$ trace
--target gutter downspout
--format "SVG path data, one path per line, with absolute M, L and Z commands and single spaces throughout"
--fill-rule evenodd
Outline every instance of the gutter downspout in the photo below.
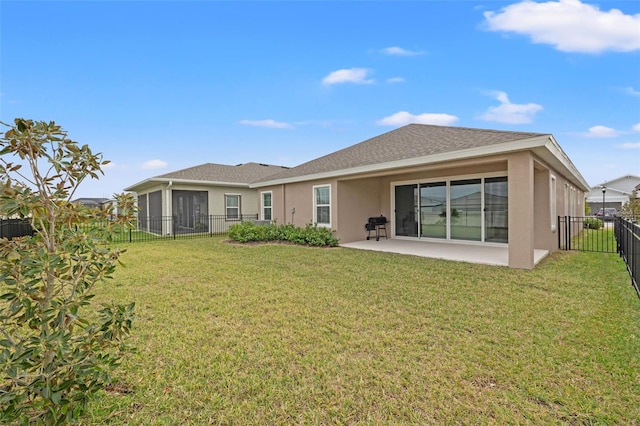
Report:
M 173 222 L 173 216 L 171 213 L 171 188 L 174 182 L 170 181 L 169 182 L 166 189 L 165 202 L 165 209 L 166 215 L 170 217 L 171 218 L 169 224 L 170 226 Z M 165 234 L 169 235 L 171 230 L 172 229 L 167 229 Z

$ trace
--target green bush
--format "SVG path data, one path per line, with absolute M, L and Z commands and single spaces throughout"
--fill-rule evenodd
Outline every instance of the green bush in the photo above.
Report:
M 243 243 L 248 242 L 265 242 L 276 241 L 289 242 L 302 245 L 307 245 L 321 247 L 333 247 L 337 246 L 339 241 L 330 229 L 315 226 L 308 224 L 304 228 L 296 227 L 290 224 L 286 225 L 278 225 L 274 224 L 266 225 L 256 225 L 250 222 L 244 222 L 231 226 L 229 230 L 229 238 L 234 241 Z
M 597 230 L 601 228 L 603 224 L 602 220 L 595 218 L 586 218 L 584 221 L 584 228 Z

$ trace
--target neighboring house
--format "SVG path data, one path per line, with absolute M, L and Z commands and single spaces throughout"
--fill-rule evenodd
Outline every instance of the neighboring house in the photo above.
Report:
M 79 198 L 71 201 L 74 203 L 80 204 L 86 207 L 90 207 L 101 208 L 106 205 L 110 205 L 114 200 L 107 198 Z
M 364 240 L 365 236 L 364 225 L 369 217 L 383 215 L 389 219 L 390 238 L 508 246 L 509 266 L 529 269 L 535 267 L 534 253 L 536 249 L 550 252 L 557 249 L 557 217 L 566 215 L 582 216 L 584 211 L 584 196 L 590 187 L 551 134 L 502 131 L 414 124 L 405 126 L 290 169 L 256 179 L 248 187 L 258 191 L 261 205 L 261 218 L 275 219 L 279 223 L 292 223 L 299 227 L 311 223 L 333 229 L 342 243 Z M 138 190 L 135 185 L 127 190 Z
M 101 209 L 105 207 L 113 207 L 114 209 L 113 213 L 118 215 L 118 208 L 114 199 L 106 198 L 79 198 L 71 201 L 74 203 L 80 204 L 86 207 L 93 208 Z
M 249 187 L 250 183 L 283 171 L 285 167 L 254 163 L 239 164 L 235 166 L 208 163 L 154 177 L 135 184 L 124 189 L 136 193 L 139 210 L 138 218 L 142 228 L 153 232 L 165 234 L 170 232 L 168 225 L 185 232 L 203 230 L 202 226 L 207 226 L 210 217 L 221 218 L 227 225 L 237 222 L 248 215 L 257 216 L 259 209 L 258 191 Z M 171 221 L 162 218 L 172 217 Z
M 631 175 L 627 175 L 593 186 L 587 195 L 586 201 L 590 208 L 591 214 L 595 214 L 599 209 L 603 207 L 603 201 L 606 208 L 615 208 L 619 210 L 625 203 L 629 201 L 629 197 L 634 189 L 640 187 L 640 176 Z

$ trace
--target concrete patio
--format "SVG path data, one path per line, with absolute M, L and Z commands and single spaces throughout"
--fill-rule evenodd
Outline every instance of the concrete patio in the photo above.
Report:
M 440 242 L 418 240 L 390 239 L 377 240 L 373 239 L 340 244 L 341 247 L 394 253 L 441 259 L 499 266 L 508 266 L 508 248 L 504 246 L 483 245 L 471 243 L 446 241 Z M 538 263 L 548 254 L 548 250 L 536 250 L 534 254 L 534 264 Z

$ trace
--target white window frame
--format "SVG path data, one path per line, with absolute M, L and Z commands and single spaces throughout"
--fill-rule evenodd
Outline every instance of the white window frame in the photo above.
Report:
M 260 196 L 261 208 L 261 220 L 269 220 L 273 221 L 273 192 L 271 191 L 263 191 Z M 265 205 L 265 200 L 264 196 L 267 194 L 271 195 L 270 196 L 270 205 L 268 206 Z M 269 212 L 269 216 L 271 216 L 267 219 L 265 213 L 268 208 Z
M 241 194 L 233 193 L 224 193 L 225 201 L 225 221 L 241 221 Z M 238 203 L 237 207 L 228 205 L 228 199 L 232 197 L 237 197 Z M 228 213 L 229 208 L 237 208 L 237 217 L 231 217 Z
M 556 231 L 557 227 L 557 180 L 555 175 L 550 174 L 550 186 L 549 190 L 550 200 L 550 207 L 551 229 L 552 231 Z
M 314 225 L 321 227 L 326 227 L 331 228 L 331 184 L 323 184 L 321 185 L 315 185 L 312 187 L 313 207 L 313 221 Z M 316 191 L 322 188 L 328 188 L 329 192 L 329 204 L 318 204 L 317 202 Z M 329 207 L 329 223 L 318 223 L 317 207 Z
M 396 223 L 396 214 L 395 187 L 400 185 L 421 184 L 435 182 L 446 182 L 447 224 L 447 228 L 446 239 L 421 237 L 422 240 L 445 241 L 454 241 L 468 243 L 480 243 L 490 245 L 498 245 L 503 246 L 509 243 L 486 242 L 485 214 L 484 210 L 485 206 L 485 179 L 489 178 L 502 177 L 509 179 L 507 171 L 503 171 L 499 171 L 475 174 L 459 175 L 455 175 L 443 177 L 394 181 L 390 182 L 391 203 L 392 207 L 391 209 L 392 215 L 391 222 Z M 451 214 L 450 210 L 451 200 L 451 182 L 468 179 L 480 179 L 482 201 L 481 202 L 481 241 L 451 240 L 451 230 L 450 226 Z M 415 237 L 396 236 L 395 231 L 395 225 L 392 228 L 392 237 L 400 239 L 415 239 Z

